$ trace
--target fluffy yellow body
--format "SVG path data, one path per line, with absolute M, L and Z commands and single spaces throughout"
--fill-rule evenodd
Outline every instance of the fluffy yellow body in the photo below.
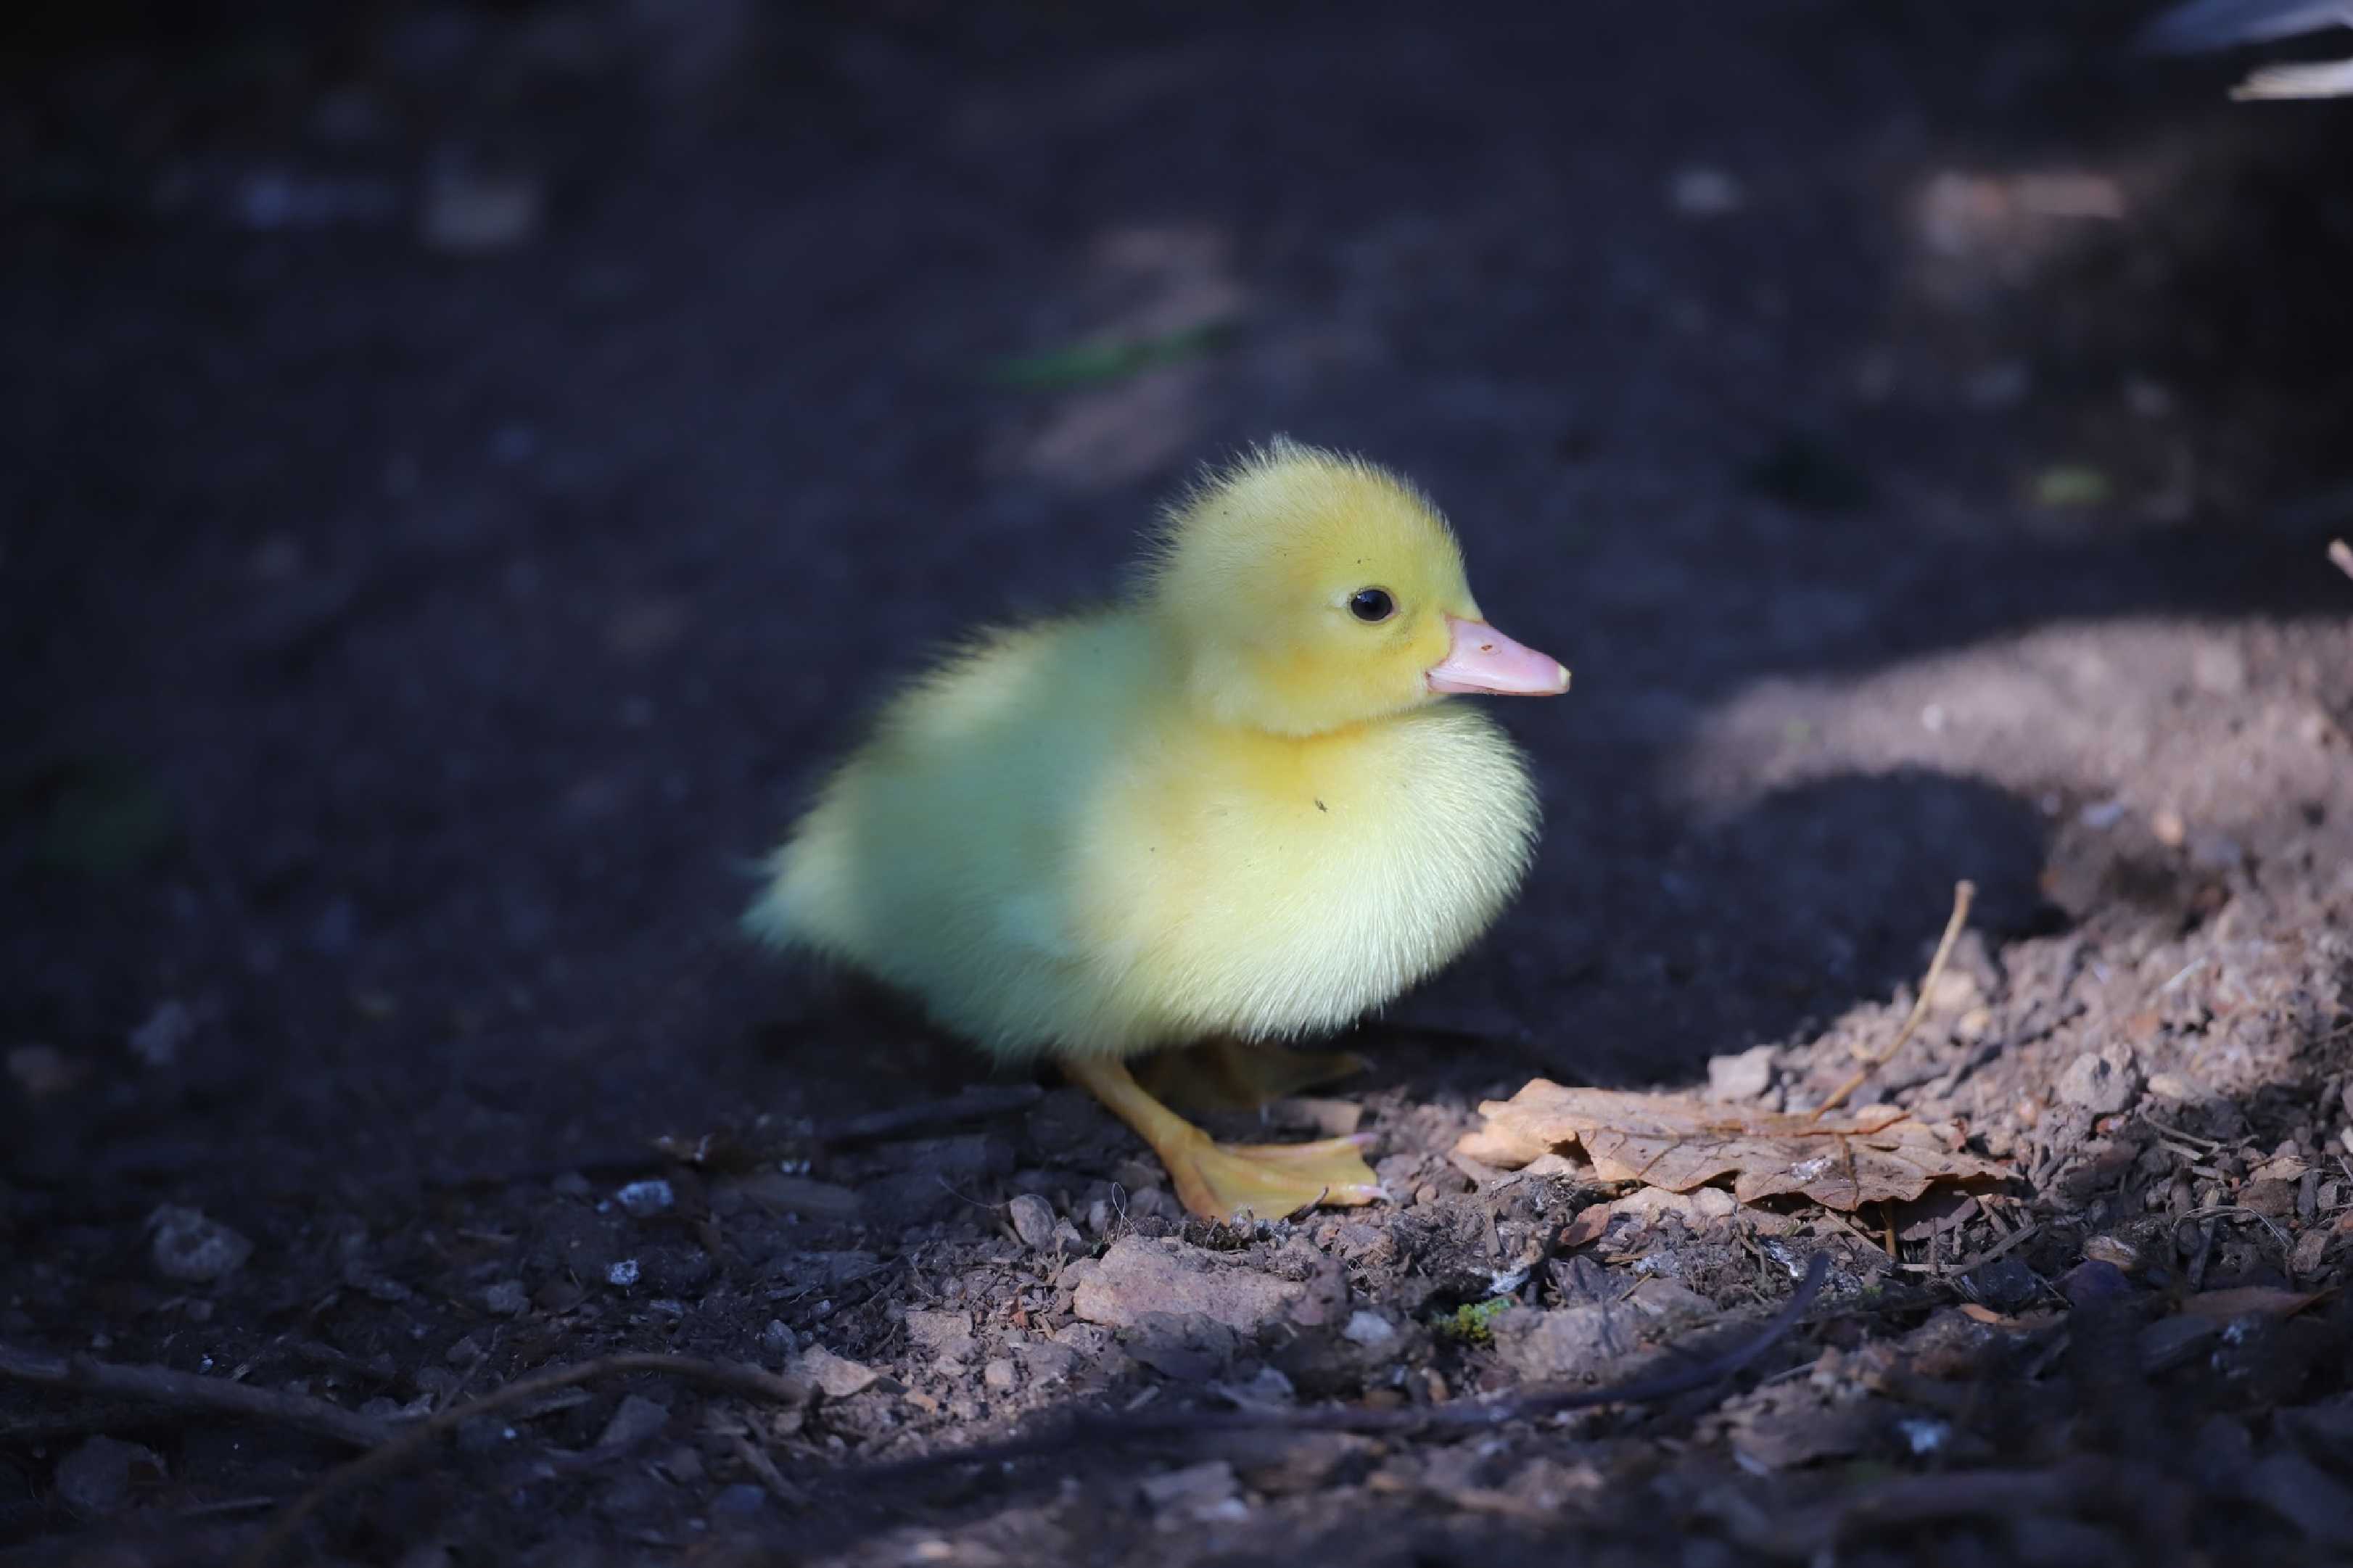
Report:
M 1538 814 L 1525 763 L 1502 730 L 1475 709 L 1437 704 L 1308 736 L 1277 734 L 1203 716 L 1168 673 L 1176 662 L 1148 616 L 1127 610 L 1025 628 L 990 641 L 900 695 L 776 857 L 773 880 L 749 919 L 760 934 L 847 962 L 919 997 L 941 1024 L 1001 1056 L 1121 1056 L 1222 1034 L 1270 1039 L 1342 1026 L 1450 961 L 1493 921 L 1525 872 Z

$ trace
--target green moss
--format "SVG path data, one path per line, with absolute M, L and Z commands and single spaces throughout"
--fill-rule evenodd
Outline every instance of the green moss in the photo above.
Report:
M 1504 1295 L 1476 1303 L 1461 1305 L 1452 1314 L 1440 1318 L 1434 1325 L 1440 1336 L 1475 1345 L 1487 1345 L 1493 1342 L 1492 1324 L 1496 1318 L 1518 1304 L 1514 1297 Z

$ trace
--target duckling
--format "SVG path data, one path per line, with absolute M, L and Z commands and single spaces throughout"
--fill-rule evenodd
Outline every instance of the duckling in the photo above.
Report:
M 1407 482 L 1365 461 L 1279 439 L 1200 482 L 1170 508 L 1130 592 L 1108 608 L 987 633 L 898 693 L 774 855 L 745 927 L 764 942 L 839 962 L 913 995 L 937 1023 L 1006 1062 L 1051 1058 L 1154 1149 L 1190 1212 L 1220 1220 L 1376 1201 L 1383 1194 L 1356 1136 L 1292 1144 L 1219 1145 L 1145 1089 L 1126 1062 L 1162 1048 L 1215 1043 L 1224 1080 L 1249 1100 L 1346 1068 L 1354 1058 L 1283 1058 L 1276 1042 L 1341 1028 L 1452 960 L 1495 920 L 1527 872 L 1538 827 L 1538 805 L 1524 757 L 1490 717 L 1446 700 L 1457 694 L 1555 695 L 1569 689 L 1568 669 L 1489 626 L 1468 587 L 1457 539 L 1432 504 Z

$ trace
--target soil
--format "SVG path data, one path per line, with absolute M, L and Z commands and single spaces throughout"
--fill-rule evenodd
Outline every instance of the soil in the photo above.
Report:
M 822 1390 L 782 1407 L 656 1375 L 597 1382 L 483 1424 L 322 1509 L 289 1561 L 465 1563 L 2295 1563 L 2353 1552 L 2353 586 L 2323 554 L 2352 518 L 2353 107 L 2228 103 L 2234 65 L 2134 57 L 2129 5 L 1488 7 L 583 5 L 96 9 L 17 23 L 0 99 L 1 519 L 0 923 L 0 1347 L 219 1375 L 400 1420 L 614 1351 L 670 1351 L 794 1372 Z M 1528 889 L 1477 952 L 1352 1036 L 1373 1073 L 1269 1119 L 1282 1130 L 1360 1121 L 1393 1204 L 1233 1230 L 1184 1220 L 1128 1135 L 1071 1089 L 1002 1078 L 888 1002 L 765 961 L 733 932 L 754 860 L 888 677 L 968 624 L 1101 593 L 1155 505 L 1198 463 L 1276 431 L 1360 450 L 1415 476 L 1456 521 L 1488 613 L 1577 670 L 1572 697 L 1501 711 L 1537 761 L 1548 827 Z M 1962 878 L 1978 903 L 1919 1030 L 1867 1088 L 2011 1172 L 2007 1182 L 1852 1214 L 1481 1167 L 1452 1145 L 1532 1076 L 1804 1110 L 1897 1030 Z M 225 1563 L 347 1453 L 281 1425 L 0 1384 L 0 1549 L 25 1563 Z M 1683 1397 L 1462 1430 L 1109 1440 L 978 1467 L 877 1470 L 1092 1412 L 1444 1406 L 1538 1387 L 1609 1384 L 1754 1330 L 1820 1252 L 1830 1281 L 1801 1323 L 1740 1375 Z

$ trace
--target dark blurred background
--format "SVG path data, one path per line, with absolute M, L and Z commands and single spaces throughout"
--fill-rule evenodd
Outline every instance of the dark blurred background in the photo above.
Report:
M 1688 1077 L 1708 1055 L 1811 1031 L 1914 973 L 1957 875 L 1979 879 L 1988 942 L 2081 918 L 2061 862 L 2078 813 L 2173 793 L 2232 720 L 2181 709 L 2179 692 L 2272 677 L 2208 661 L 2179 629 L 2344 613 L 2318 546 L 2353 504 L 2353 107 L 2228 103 L 2240 59 L 2136 56 L 2143 5 L 1804 0 L 1754 5 L 763 5 L 744 0 L 351 5 L 116 4 L 12 9 L 0 73 L 0 642 L 6 653 L 0 817 L 0 1046 L 12 1051 L 12 1182 L 136 1209 L 176 1182 L 289 1195 L 566 1159 L 750 1114 L 851 1109 L 977 1071 L 947 1042 L 745 954 L 731 929 L 756 856 L 888 676 L 968 623 L 1103 591 L 1152 505 L 1198 463 L 1272 432 L 1357 449 L 1416 476 L 1457 521 L 1487 608 L 1578 672 L 1572 699 L 1505 715 L 1538 756 L 1551 826 L 1530 893 L 1493 941 L 1377 1030 L 1385 1072 L 1430 1093 L 1551 1074 L 1619 1083 Z M 2217 777 L 2218 816 L 2256 847 L 2293 806 Z M 2288 642 L 2278 678 L 2342 713 L 2347 679 Z

